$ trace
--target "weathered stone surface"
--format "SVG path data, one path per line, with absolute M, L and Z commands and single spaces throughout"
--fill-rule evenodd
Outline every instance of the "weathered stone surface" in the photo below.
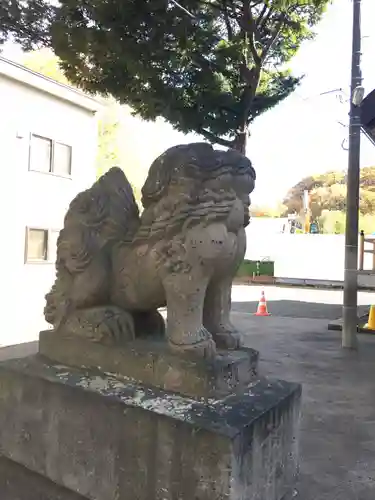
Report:
M 230 322 L 231 286 L 238 267 L 245 254 L 246 242 L 245 228 L 249 221 L 249 194 L 254 190 L 255 172 L 249 159 L 234 150 L 215 150 L 206 142 L 172 147 L 154 161 L 142 190 L 143 213 L 140 217 L 131 186 L 120 168 L 112 168 L 89 189 L 79 194 L 71 203 L 58 239 L 55 283 L 46 297 L 45 318 L 56 330 L 82 336 L 101 343 L 121 345 L 142 335 L 156 336 L 164 333 L 165 324 L 156 309 L 167 305 L 167 336 L 170 347 L 178 351 L 190 351 L 201 357 L 214 357 L 216 348 L 237 349 L 241 342 L 241 335 Z
M 56 362 L 66 365 L 93 369 L 97 368 L 101 371 L 124 376 L 154 387 L 181 393 L 194 398 L 198 397 L 214 397 L 219 398 L 244 388 L 253 380 L 257 370 L 258 352 L 252 349 L 246 349 L 235 351 L 222 351 L 213 359 L 205 360 L 192 356 L 178 354 L 170 350 L 164 339 L 159 341 L 139 340 L 128 343 L 126 347 L 114 347 L 92 342 L 84 338 L 73 335 L 56 334 L 54 331 L 48 330 L 40 332 L 39 345 L 39 353 Z
M 52 366 L 37 356 L 0 363 L 0 449 L 4 456 L 91 500 L 246 500 L 278 500 L 291 496 L 297 459 L 296 438 L 299 416 L 300 386 L 282 381 L 257 380 L 246 391 L 220 400 L 200 401 L 141 385 L 131 380 L 120 379 L 98 372 L 87 372 L 62 366 Z
M 32 472 L 26 468 L 5 458 L 0 456 L 0 496 L 1 500 L 84 500 L 84 497 L 57 485 L 51 481 L 40 475 Z

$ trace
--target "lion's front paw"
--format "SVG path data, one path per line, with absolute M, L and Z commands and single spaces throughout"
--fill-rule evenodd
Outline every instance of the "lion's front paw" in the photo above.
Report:
M 229 332 L 227 333 L 220 333 L 214 334 L 214 337 L 217 347 L 223 349 L 234 350 L 239 349 L 242 345 L 242 335 L 238 332 Z
M 206 328 L 203 327 L 193 334 L 191 333 L 184 335 L 179 338 L 179 343 L 174 343 L 173 337 L 169 336 L 169 344 L 172 349 L 181 353 L 192 354 L 198 357 L 208 359 L 213 359 L 216 355 L 216 344 L 211 335 Z
M 242 345 L 243 340 L 240 332 L 238 332 L 234 326 L 230 324 L 221 324 L 216 327 L 210 328 L 210 330 L 218 348 L 223 349 L 234 350 L 239 349 Z

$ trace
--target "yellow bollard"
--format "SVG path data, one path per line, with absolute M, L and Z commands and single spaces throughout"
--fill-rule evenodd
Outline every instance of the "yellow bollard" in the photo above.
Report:
M 375 330 L 375 306 L 371 305 L 369 313 L 368 321 L 364 327 L 365 328 L 371 330 Z

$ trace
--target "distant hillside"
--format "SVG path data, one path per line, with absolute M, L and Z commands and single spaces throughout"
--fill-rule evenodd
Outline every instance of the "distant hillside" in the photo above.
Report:
M 303 179 L 289 190 L 283 202 L 286 208 L 285 213 L 300 213 L 303 208 L 303 193 L 306 188 L 310 193 L 312 214 L 314 218 L 320 217 L 324 210 L 345 212 L 346 203 L 346 173 L 341 171 L 331 171 L 324 174 L 314 176 L 310 176 Z M 375 167 L 366 167 L 361 169 L 360 192 L 360 213 L 364 215 L 369 214 L 375 214 Z

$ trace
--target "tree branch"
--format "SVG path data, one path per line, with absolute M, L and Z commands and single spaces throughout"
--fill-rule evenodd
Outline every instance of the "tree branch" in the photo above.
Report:
M 256 23 L 259 30 L 260 25 L 262 22 L 263 18 L 267 11 L 268 5 L 265 3 L 259 15 L 258 16 Z
M 250 71 L 251 76 L 251 80 L 243 91 L 241 99 L 241 107 L 242 111 L 241 122 L 240 127 L 245 128 L 248 122 L 248 118 L 258 85 L 261 71 L 261 67 L 253 67 Z
M 225 22 L 229 41 L 233 40 L 233 30 L 230 21 L 228 11 L 228 7 L 227 0 L 223 0 L 224 11 L 223 12 L 224 20 Z
M 221 66 L 216 63 L 215 61 L 211 61 L 207 59 L 201 54 L 197 52 L 193 52 L 191 62 L 202 69 L 203 70 L 205 70 L 213 72 L 217 71 L 222 73 L 224 77 L 225 76 L 231 76 L 231 73 L 229 71 L 223 70 Z
M 219 6 L 217 2 L 213 3 L 212 0 L 200 0 L 200 3 L 208 7 L 216 10 L 222 13 L 223 13 L 227 11 L 229 15 L 230 11 L 229 6 L 227 0 L 224 2 L 226 5 L 225 7 Z M 231 10 L 232 10 L 231 14 L 234 15 L 235 11 L 235 9 L 238 7 L 234 4 L 233 0 L 229 0 L 231 4 Z M 223 2 L 223 0 L 219 0 L 219 3 Z
M 219 144 L 228 148 L 232 147 L 233 143 L 233 141 L 228 140 L 221 138 L 218 136 L 202 128 L 199 128 L 198 133 L 208 140 L 209 141 L 213 143 Z
M 270 7 L 268 12 L 267 13 L 266 15 L 264 12 L 263 16 L 264 16 L 262 20 L 259 24 L 259 28 L 264 28 L 269 20 L 274 11 L 272 7 Z
M 277 24 L 270 39 L 268 41 L 264 46 L 261 55 L 261 60 L 264 62 L 268 55 L 270 51 L 278 36 L 279 35 L 285 21 L 285 16 L 286 15 L 282 14 L 280 20 Z
M 261 58 L 257 52 L 255 44 L 255 40 L 259 38 L 259 33 L 254 20 L 252 13 L 251 8 L 246 0 L 243 0 L 242 9 L 242 14 L 241 18 L 239 22 L 241 29 L 248 35 L 247 38 L 251 54 L 253 58 L 255 66 L 259 66 L 261 63 Z M 247 62 L 244 63 L 247 64 Z

